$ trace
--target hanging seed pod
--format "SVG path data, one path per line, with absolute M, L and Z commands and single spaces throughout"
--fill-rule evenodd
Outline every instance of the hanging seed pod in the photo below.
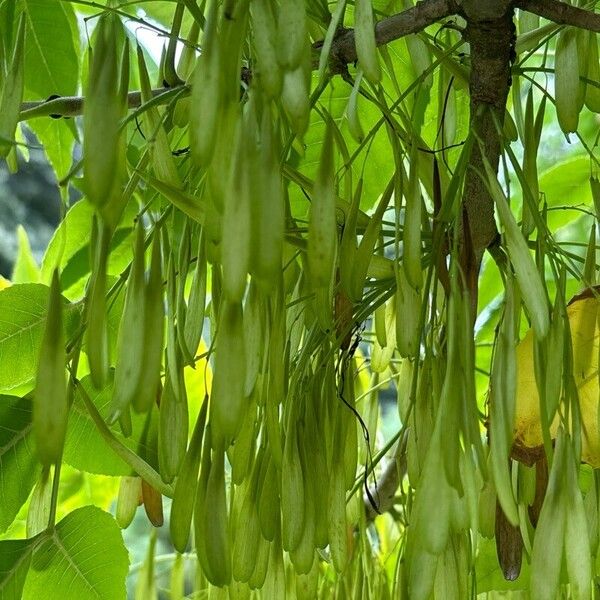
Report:
M 143 322 L 143 354 L 142 365 L 135 393 L 132 400 L 134 409 L 138 412 L 148 412 L 156 400 L 160 385 L 164 335 L 164 317 L 163 284 L 161 260 L 161 238 L 159 229 L 155 229 L 148 280 L 144 289 Z
M 146 133 L 153 172 L 157 180 L 176 190 L 181 190 L 181 182 L 160 113 L 156 107 L 152 107 L 144 111 L 142 118 Z M 142 102 L 147 103 L 152 100 L 152 91 L 149 77 L 142 48 L 138 45 L 137 49 L 138 67 Z M 170 194 L 167 199 L 171 200 Z
M 20 17 L 14 49 L 6 75 L 1 83 L 0 94 L 0 158 L 7 156 L 11 149 L 19 119 L 24 87 L 24 54 L 26 16 L 23 12 Z
M 332 125 L 330 123 L 327 128 L 314 189 L 310 211 L 307 256 L 310 281 L 313 289 L 328 287 L 330 283 L 335 261 L 337 240 L 334 150 L 334 145 Z
M 289 118 L 291 128 L 298 137 L 302 138 L 308 128 L 310 113 L 310 84 L 309 75 L 304 65 L 302 65 L 293 70 L 286 70 L 283 79 L 283 86 L 281 98 L 282 103 Z
M 261 536 L 257 505 L 259 469 L 255 466 L 252 476 L 245 486 L 239 489 L 242 494 L 240 508 L 236 524 L 234 528 L 235 536 L 232 559 L 233 571 L 234 580 L 245 583 L 249 581 L 256 568 L 258 556 L 256 550 L 259 545 Z
M 196 263 L 192 280 L 190 293 L 186 315 L 186 324 L 184 333 L 185 343 L 188 349 L 195 355 L 199 347 L 202 335 L 204 325 L 206 302 L 207 276 L 207 266 L 205 236 L 204 230 L 202 230 L 198 239 L 198 247 Z
M 69 408 L 68 403 L 66 375 L 65 371 L 67 363 L 63 325 L 63 299 L 61 293 L 58 271 L 55 270 L 52 278 L 45 329 L 40 348 L 40 352 L 33 403 L 33 429 L 40 461 L 47 466 L 60 461 L 66 432 Z
M 593 579 L 592 560 L 588 531 L 588 527 L 583 500 L 579 484 L 579 461 L 576 462 L 572 445 L 567 442 L 566 464 L 564 495 L 564 502 L 566 506 L 566 518 L 564 538 L 564 550 L 571 593 L 574 598 L 592 598 L 592 583 Z
M 279 144 L 278 133 L 273 126 L 271 111 L 268 104 L 263 107 L 263 113 L 260 128 L 260 140 L 258 152 L 254 151 L 255 161 L 250 183 L 254 184 L 252 188 L 251 213 L 252 223 L 251 252 L 251 262 L 250 269 L 264 292 L 268 293 L 277 285 L 281 276 L 285 227 L 286 199 L 283 192 L 283 185 L 279 161 Z
M 271 0 L 252 0 L 250 7 L 252 27 L 254 33 L 253 40 L 256 56 L 256 68 L 252 75 L 259 79 L 261 89 L 271 98 L 277 99 L 281 93 L 282 83 L 282 75 L 277 52 L 277 29 Z
M 495 349 L 490 385 L 491 389 L 490 406 L 490 463 L 495 489 L 499 503 L 508 522 L 513 526 L 517 526 L 519 521 L 511 480 L 509 456 L 513 433 L 512 429 L 515 416 L 516 372 L 517 364 L 515 352 L 516 338 L 515 327 L 516 311 L 519 310 L 514 283 L 511 277 L 506 278 L 506 306 Z
M 88 357 L 92 381 L 96 389 L 103 389 L 108 378 L 109 364 L 106 293 L 107 263 L 109 251 L 110 233 L 107 227 L 103 225 L 94 217 L 92 228 L 92 237 L 91 241 L 93 269 L 87 292 L 86 301 L 88 311 L 86 348 Z
M 52 480 L 49 475 L 49 471 L 44 470 L 36 484 L 29 502 L 29 507 L 27 512 L 26 527 L 26 533 L 29 538 L 33 538 L 48 528 L 52 495 Z
M 253 573 L 248 582 L 249 588 L 253 590 L 261 590 L 264 586 L 269 566 L 269 562 L 271 551 L 271 543 L 262 537 L 259 537 L 258 546 L 256 550 L 256 565 Z
M 585 104 L 589 110 L 596 113 L 600 113 L 600 59 L 598 49 L 597 33 L 593 32 L 588 32 L 589 37 L 588 46 L 588 63 L 587 78 L 591 81 L 586 85 Z
M 495 202 L 501 222 L 504 228 L 504 233 L 510 257 L 521 292 L 535 331 L 540 340 L 547 334 L 549 326 L 549 315 L 547 294 L 542 283 L 540 275 L 533 260 L 526 242 L 509 207 L 503 191 L 489 162 L 485 161 L 488 187 Z
M 119 328 L 113 397 L 111 405 L 111 421 L 114 422 L 131 403 L 137 394 L 139 380 L 147 375 L 142 370 L 146 348 L 144 343 L 145 274 L 144 253 L 145 255 L 144 229 L 140 220 L 137 226 L 133 260 L 127 283 L 127 288 L 123 312 Z
M 214 582 L 214 577 L 206 554 L 211 550 L 206 543 L 207 538 L 205 530 L 205 513 L 209 510 L 206 493 L 208 479 L 211 468 L 211 447 L 212 439 L 209 423 L 206 427 L 202 448 L 201 461 L 193 511 L 194 523 L 194 537 L 197 559 L 203 573 L 209 581 Z
M 403 265 L 397 268 L 396 289 L 396 317 L 395 321 L 396 331 L 396 343 L 398 351 L 402 357 L 413 357 L 418 356 L 421 332 L 419 326 L 420 322 L 421 300 L 420 293 L 414 288 L 410 284 L 407 279 Z
M 329 485 L 329 502 L 328 506 L 329 522 L 329 544 L 333 563 L 335 570 L 339 573 L 343 573 L 348 562 L 348 552 L 349 554 L 348 541 L 344 477 L 344 470 L 342 464 L 334 464 L 331 470 L 331 479 Z
M 222 226 L 221 260 L 223 280 L 223 290 L 226 298 L 232 302 L 241 302 L 246 287 L 250 256 L 250 196 L 249 192 L 250 174 L 247 170 L 249 153 L 255 150 L 250 147 L 246 131 L 252 124 L 240 120 L 238 130 L 236 134 L 228 185 L 223 200 L 224 204 Z
M 297 435 L 294 427 L 287 433 L 285 442 L 281 472 L 281 502 L 282 524 L 282 545 L 288 551 L 294 550 L 298 545 L 302 537 L 305 517 L 305 492 L 303 472 L 297 442 Z
M 535 533 L 531 561 L 531 587 L 533 599 L 556 598 L 560 582 L 560 575 L 565 537 L 567 504 L 565 496 L 567 492 L 565 478 L 565 471 L 568 467 L 567 463 L 568 459 L 566 445 L 571 443 L 561 430 L 558 436 L 549 481 L 548 488 Z
M 321 509 L 317 507 L 316 496 L 316 490 L 317 480 L 315 476 L 314 463 L 309 462 L 308 450 L 307 445 L 313 441 L 308 440 L 305 435 L 302 435 L 299 449 L 302 466 L 302 470 L 304 481 L 304 519 L 301 538 L 295 549 L 291 551 L 290 557 L 297 574 L 309 574 L 315 560 L 315 547 L 316 511 Z
M 146 514 L 149 520 L 154 527 L 161 527 L 164 523 L 162 496 L 160 493 L 144 480 L 142 480 L 142 494 L 143 502 Z
M 575 132 L 578 126 L 580 109 L 578 100 L 579 78 L 580 73 L 577 42 L 577 30 L 568 27 L 559 33 L 555 53 L 555 100 L 557 116 L 562 131 L 566 134 Z
M 421 78 L 421 85 L 430 88 L 433 84 L 433 77 L 431 71 L 432 60 L 430 51 L 427 45 L 419 35 L 410 35 L 405 38 L 411 61 L 414 71 L 417 77 Z M 427 71 L 428 75 L 424 75 Z
M 168 374 L 167 375 L 159 409 L 159 463 L 162 480 L 168 483 L 172 482 L 178 474 L 185 455 L 188 437 L 188 410 L 187 397 L 184 386 L 180 383 L 180 388 L 183 392 L 181 397 L 176 397 Z
M 362 144 L 364 137 L 364 131 L 361 124 L 358 109 L 358 97 L 363 73 L 359 72 L 356 78 L 351 92 L 349 98 L 346 114 L 348 121 L 348 127 L 352 136 L 358 144 Z
M 212 579 L 208 579 L 215 585 L 220 586 L 227 585 L 231 580 L 231 554 L 229 538 L 229 521 L 226 497 L 224 470 L 224 451 L 222 446 L 218 446 L 213 452 L 210 469 L 206 486 L 206 509 L 201 517 L 204 521 L 204 533 L 206 537 L 204 542 L 207 550 L 207 561 Z
M 421 259 L 422 255 L 421 242 L 421 232 L 422 200 L 418 172 L 418 148 L 414 146 L 411 153 L 410 170 L 406 200 L 403 241 L 403 257 L 402 262 L 407 280 L 416 291 L 422 287 L 422 276 Z
M 371 83 L 376 84 L 381 80 L 381 70 L 378 57 L 374 25 L 372 4 L 371 0 L 356 0 L 355 5 L 355 41 L 357 54 L 359 64 L 362 68 L 366 77 Z
M 227 440 L 232 440 L 237 434 L 242 423 L 246 408 L 244 400 L 244 390 L 246 362 L 243 327 L 243 313 L 241 304 L 224 301 L 220 309 L 217 345 L 215 353 L 215 366 L 211 402 L 211 420 L 213 427 L 213 436 L 220 436 Z
M 386 345 L 382 347 L 377 339 L 374 344 L 371 359 L 371 368 L 374 373 L 382 373 L 387 369 L 389 365 L 396 347 L 395 332 L 397 315 L 395 298 L 391 298 L 384 306 L 384 318 Z
M 258 497 L 258 512 L 262 535 L 267 541 L 273 541 L 277 530 L 280 526 L 280 507 L 279 488 L 277 478 L 277 470 L 274 462 L 269 452 L 264 455 L 261 466 L 260 483 L 260 491 Z
M 86 194 L 89 200 L 98 208 L 103 207 L 110 198 L 119 157 L 119 122 L 123 115 L 123 109 L 119 91 L 119 70 L 117 44 L 121 23 L 116 13 L 111 10 L 100 17 L 97 27 L 97 40 L 92 52 L 91 66 L 85 95 L 86 99 L 83 118 L 84 127 L 83 146 L 83 170 Z
M 198 477 L 208 405 L 207 397 L 205 398 L 193 431 L 192 437 L 176 481 L 170 517 L 170 529 L 171 539 L 178 552 L 185 552 L 188 542 L 198 484 Z
M 265 360 L 265 343 L 264 343 L 266 331 L 264 304 L 264 296 L 259 292 L 258 287 L 254 279 L 250 283 L 244 307 L 245 318 L 244 319 L 244 336 L 246 356 L 247 361 L 246 364 L 244 390 L 244 394 L 247 398 L 252 394 Z
M 235 484 L 240 485 L 245 481 L 251 469 L 255 454 L 256 432 L 256 412 L 254 403 L 254 399 L 251 399 L 249 408 L 246 412 L 243 423 L 236 439 L 230 459 L 232 471 L 231 476 L 232 480 Z
M 514 525 L 508 521 L 502 508 L 499 502 L 496 503 L 495 525 L 494 534 L 498 561 L 504 577 L 508 581 L 515 581 L 519 576 L 521 571 L 523 547 L 523 539 L 518 525 Z
M 348 297 L 352 297 L 354 285 L 354 263 L 357 247 L 357 223 L 360 206 L 360 201 L 362 192 L 363 180 L 361 177 L 358 182 L 354 193 L 350 207 L 346 215 L 341 239 L 339 252 L 340 256 L 339 262 L 340 276 L 340 282 Z
M 136 511 L 142 500 L 142 481 L 140 477 L 136 476 L 124 476 L 120 478 L 119 490 L 117 500 L 115 518 L 120 528 L 125 530 L 131 523 L 135 515 Z
M 124 187 L 128 181 L 127 172 L 127 140 L 122 130 L 118 135 L 116 163 L 111 192 L 105 203 L 98 208 L 103 221 L 110 231 L 114 231 L 122 217 L 126 204 L 132 193 L 124 193 Z M 126 116 L 128 109 L 128 98 L 130 71 L 130 50 L 129 41 L 126 37 L 121 54 L 119 74 L 120 74 L 119 91 L 121 118 Z
M 360 243 L 354 255 L 353 270 L 351 292 L 351 298 L 357 302 L 362 298 L 365 282 L 375 246 L 380 235 L 381 225 L 383 218 L 393 194 L 393 180 L 386 188 L 380 200 L 374 213 L 371 218 Z
M 307 31 L 307 24 L 306 5 L 304 1 L 292 0 L 282 0 L 279 7 L 277 25 L 277 58 L 282 67 L 289 71 L 297 69 L 301 63 L 309 47 Z
M 220 109 L 222 104 L 221 59 L 219 50 L 217 25 L 218 5 L 217 0 L 210 0 L 204 31 L 202 52 L 196 63 L 192 79 L 191 105 L 195 108 L 190 112 L 190 142 L 193 156 L 200 166 L 208 168 L 213 154 L 218 126 Z

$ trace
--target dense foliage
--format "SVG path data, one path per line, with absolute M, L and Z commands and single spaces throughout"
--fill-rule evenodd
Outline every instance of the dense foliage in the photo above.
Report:
M 598 569 L 600 480 L 596 230 L 600 198 L 597 155 L 600 72 L 596 35 L 598 15 L 554 0 L 427 0 L 414 6 L 411 0 L 172 0 L 168 1 L 0 0 L 0 155 L 16 173 L 35 135 L 56 175 L 64 205 L 63 218 L 38 266 L 23 235 L 13 275 L 0 288 L 0 599 L 165 597 L 296 598 L 466 598 L 506 591 L 516 598 L 592 597 Z

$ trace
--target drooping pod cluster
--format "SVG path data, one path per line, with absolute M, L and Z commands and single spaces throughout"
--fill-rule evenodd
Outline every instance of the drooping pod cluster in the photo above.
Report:
M 324 3 L 292 0 L 185 0 L 174 8 L 172 30 L 160 63 L 155 69 L 110 2 L 91 37 L 83 119 L 82 188 L 90 222 L 89 253 L 61 276 L 53 271 L 33 402 L 33 430 L 44 471 L 31 500 L 28 530 L 35 536 L 49 520 L 48 467 L 59 464 L 68 437 L 70 405 L 86 408 L 112 451 L 124 461 L 115 512 L 118 525 L 128 528 L 142 503 L 152 525 L 167 523 L 177 556 L 173 577 L 181 584 L 184 555 L 195 553 L 200 591 L 221 589 L 232 597 L 338 597 L 463 598 L 476 592 L 477 566 L 488 538 L 495 537 L 499 568 L 508 579 L 518 578 L 524 558 L 531 563 L 532 583 L 542 599 L 557 591 L 563 555 L 571 589 L 589 598 L 592 559 L 598 551 L 597 491 L 582 493 L 577 483 L 579 458 L 597 467 L 598 427 L 582 417 L 598 406 L 588 382 L 597 382 L 595 229 L 588 243 L 585 278 L 591 294 L 566 307 L 565 256 L 547 233 L 547 215 L 539 211 L 541 186 L 536 167 L 547 101 L 528 90 L 523 111 L 500 126 L 507 148 L 507 179 L 517 178 L 524 202 L 516 207 L 488 160 L 482 159 L 481 184 L 494 202 L 500 234 L 493 249 L 498 288 L 477 316 L 478 274 L 469 272 L 470 227 L 460 202 L 472 152 L 484 142 L 465 127 L 468 69 L 456 31 L 407 38 L 399 50 L 406 73 L 395 73 L 393 52 L 379 49 L 375 21 L 382 7 L 367 0 L 337 3 L 332 14 Z M 597 54 L 596 39 L 563 30 L 555 48 L 556 103 L 561 129 L 574 132 L 581 107 L 597 103 L 593 86 L 581 86 L 584 47 Z M 328 79 L 328 53 L 346 25 L 352 25 L 357 59 L 340 82 Z M 0 101 L 0 152 L 15 130 L 15 96 L 3 91 Z M 65 290 L 81 314 L 81 325 L 71 340 L 64 337 Z M 14 57 L 1 75 L 18 89 L 24 29 L 20 24 Z M 382 397 L 391 393 L 399 406 L 390 437 Z M 509 142 L 521 138 L 524 165 L 512 156 Z M 69 291 L 76 269 L 87 269 L 83 284 Z M 547 562 L 543 550 L 559 540 L 560 550 Z M 169 516 L 163 513 L 163 495 L 172 497 Z M 580 535 L 597 510 L 590 537 Z M 386 160 L 378 162 L 377 147 L 386 149 Z M 130 94 L 130 81 L 139 83 L 139 94 Z M 585 77 L 598 79 L 593 63 Z M 479 345 L 478 326 L 488 337 Z M 176 66 L 177 42 L 184 46 Z

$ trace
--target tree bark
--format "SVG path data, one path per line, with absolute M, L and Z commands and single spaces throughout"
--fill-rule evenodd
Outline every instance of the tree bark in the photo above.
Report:
M 494 217 L 494 203 L 485 183 L 485 175 L 484 156 L 496 173 L 503 147 L 502 132 L 507 100 L 511 83 L 510 68 L 514 57 L 515 29 L 513 21 L 513 11 L 509 10 L 507 14 L 493 21 L 468 22 L 466 35 L 471 51 L 470 102 L 470 123 L 471 129 L 481 143 L 475 142 L 466 175 L 464 195 L 464 206 L 468 219 L 469 232 L 473 251 L 475 264 L 470 266 L 478 272 L 484 252 L 495 239 L 498 234 Z

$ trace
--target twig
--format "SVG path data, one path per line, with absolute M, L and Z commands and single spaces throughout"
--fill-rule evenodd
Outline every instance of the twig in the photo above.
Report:
M 454 0 L 422 0 L 413 7 L 376 23 L 375 32 L 376 42 L 378 46 L 384 45 L 408 35 L 417 33 L 436 22 L 456 13 L 458 9 Z M 331 51 L 331 56 L 337 63 L 346 64 L 354 63 L 357 59 L 354 30 L 347 30 L 334 40 Z
M 56 118 L 65 117 L 74 117 L 83 113 L 84 97 L 80 96 L 62 96 L 45 101 L 31 101 L 22 103 L 21 108 L 20 121 L 27 120 L 38 117 L 49 116 Z M 140 91 L 133 91 L 128 94 L 128 108 L 138 108 L 142 104 Z M 179 88 L 159 88 L 152 91 L 153 96 L 156 97 Z M 171 93 L 167 98 L 171 99 Z
M 557 0 L 516 0 L 515 6 L 561 25 L 568 25 L 595 32 L 600 32 L 600 14 Z
M 399 440 L 396 448 L 391 457 L 389 457 L 378 479 L 377 486 L 370 487 L 370 494 L 378 500 L 377 512 L 365 494 L 363 498 L 367 520 L 372 522 L 378 514 L 383 514 L 393 509 L 396 492 L 400 484 L 406 473 L 407 465 L 407 459 L 406 454 L 408 437 L 406 433 Z
M 432 24 L 456 12 L 455 0 L 421 0 L 416 6 L 403 12 L 379 21 L 376 26 L 376 40 L 378 45 L 384 45 L 408 35 L 417 33 Z M 84 96 L 66 96 L 42 101 L 25 102 L 21 106 L 20 120 L 25 121 L 36 117 L 51 116 L 56 118 L 77 116 L 83 113 Z M 330 57 L 330 64 L 334 74 L 340 72 L 340 64 L 346 65 L 357 61 L 354 30 L 343 30 L 333 41 Z M 128 102 L 129 108 L 136 108 L 142 106 L 141 94 L 138 90 L 128 94 Z M 241 75 L 241 80 L 248 83 L 251 77 L 251 70 L 243 67 Z M 180 88 L 160 88 L 152 91 L 155 97 Z M 320 53 L 321 41 L 314 44 L 315 52 Z M 319 65 L 317 58 L 315 68 Z

